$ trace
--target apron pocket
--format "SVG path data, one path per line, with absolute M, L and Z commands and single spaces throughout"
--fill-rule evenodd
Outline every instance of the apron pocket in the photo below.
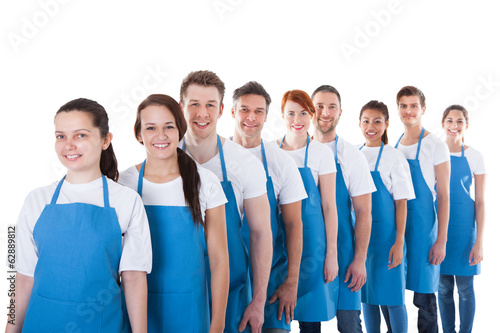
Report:
M 32 295 L 34 298 L 30 301 L 23 327 L 23 332 L 74 332 L 78 331 L 85 332 L 101 332 L 102 324 L 103 302 L 77 302 L 56 300 L 38 295 Z
M 202 318 L 196 318 L 192 315 L 197 312 L 197 305 L 195 301 L 193 292 L 176 292 L 160 293 L 148 292 L 148 332 L 195 332 L 196 327 L 200 328 Z

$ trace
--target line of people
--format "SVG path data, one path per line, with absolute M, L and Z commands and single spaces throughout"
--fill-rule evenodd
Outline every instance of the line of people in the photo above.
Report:
M 479 274 L 483 253 L 485 169 L 482 154 L 462 142 L 469 121 L 466 109 L 454 104 L 444 112 L 442 124 L 446 134 L 446 144 L 422 127 L 422 117 L 426 110 L 424 94 L 416 87 L 406 86 L 397 93 L 398 112 L 406 130 L 393 148 L 388 143 L 389 112 L 386 104 L 372 100 L 361 108 L 359 126 L 366 142 L 356 147 L 339 137 L 336 128 L 342 113 L 340 93 L 332 86 L 319 86 L 311 96 L 300 90 L 286 91 L 280 105 L 287 133 L 275 142 L 264 142 L 261 136 L 272 100 L 261 84 L 251 81 L 234 91 L 231 112 L 236 127 L 231 139 L 217 135 L 217 122 L 223 112 L 224 84 L 213 71 L 190 72 L 181 85 L 179 102 L 163 94 L 150 95 L 138 107 L 134 130 L 137 141 L 145 147 L 146 160 L 119 173 L 111 142 L 106 111 L 96 102 L 81 98 L 64 104 L 55 115 L 56 153 L 68 172 L 61 181 L 32 191 L 25 200 L 17 225 L 16 325 L 7 324 L 6 332 L 232 332 L 284 333 L 291 330 L 290 321 L 298 319 L 301 332 L 321 332 L 321 322 L 337 318 L 339 332 L 362 332 L 361 309 L 367 332 L 380 332 L 381 311 L 390 332 L 407 332 L 408 324 L 405 302 L 405 288 L 414 291 L 414 303 L 419 312 L 418 325 L 419 332 L 438 332 L 437 306 L 438 302 L 444 332 L 454 332 L 455 316 L 453 293 L 455 279 L 460 295 L 460 332 L 471 332 L 474 314 L 473 276 Z M 475 201 L 471 197 L 472 179 L 475 185 Z M 314 135 L 308 135 L 311 122 L 314 126 Z

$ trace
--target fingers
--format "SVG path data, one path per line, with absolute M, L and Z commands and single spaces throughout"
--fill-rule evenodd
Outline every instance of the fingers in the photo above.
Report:
M 275 302 L 279 297 L 278 295 L 278 291 L 276 291 L 274 295 L 272 297 L 269 302 L 271 304 Z
M 346 275 L 344 281 L 344 283 L 347 283 L 349 280 L 351 276 L 351 269 L 350 266 L 347 270 Z
M 239 325 L 238 330 L 239 332 L 243 332 L 245 329 L 248 323 L 248 321 L 249 319 L 247 314 L 245 312 L 244 315 Z
M 280 320 L 281 322 L 283 311 L 285 308 L 285 307 L 284 303 L 280 300 L 278 311 L 278 320 Z M 286 314 L 286 309 L 285 311 L 285 316 Z

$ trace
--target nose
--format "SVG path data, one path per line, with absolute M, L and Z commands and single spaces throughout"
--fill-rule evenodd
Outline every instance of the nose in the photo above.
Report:
M 75 149 L 76 145 L 74 143 L 72 138 L 68 138 L 66 139 L 65 150 L 70 150 Z
M 255 114 L 254 112 L 249 112 L 247 116 L 247 119 L 251 121 L 254 121 L 256 119 Z
M 167 129 L 162 129 L 161 131 L 160 129 L 159 136 L 161 139 L 168 138 L 168 134 L 166 130 Z
M 322 116 L 330 116 L 330 111 L 328 110 L 329 109 L 325 107 L 319 110 L 321 111 L 320 114 Z
M 207 109 L 206 106 L 202 105 L 198 110 L 198 117 L 203 118 L 209 117 L 208 116 L 209 114 Z

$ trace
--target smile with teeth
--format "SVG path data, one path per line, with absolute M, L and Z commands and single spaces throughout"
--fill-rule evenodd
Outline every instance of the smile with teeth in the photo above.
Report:
M 201 127 L 207 126 L 209 123 L 210 122 L 198 122 L 194 123 Z
M 154 147 L 159 148 L 165 148 L 169 146 L 170 144 L 168 143 L 164 143 L 166 144 L 153 144 Z
M 244 123 L 244 126 L 252 128 L 257 127 L 256 123 L 255 125 L 253 125 Z
M 300 130 L 304 128 L 304 125 L 293 125 L 292 128 L 296 130 Z

